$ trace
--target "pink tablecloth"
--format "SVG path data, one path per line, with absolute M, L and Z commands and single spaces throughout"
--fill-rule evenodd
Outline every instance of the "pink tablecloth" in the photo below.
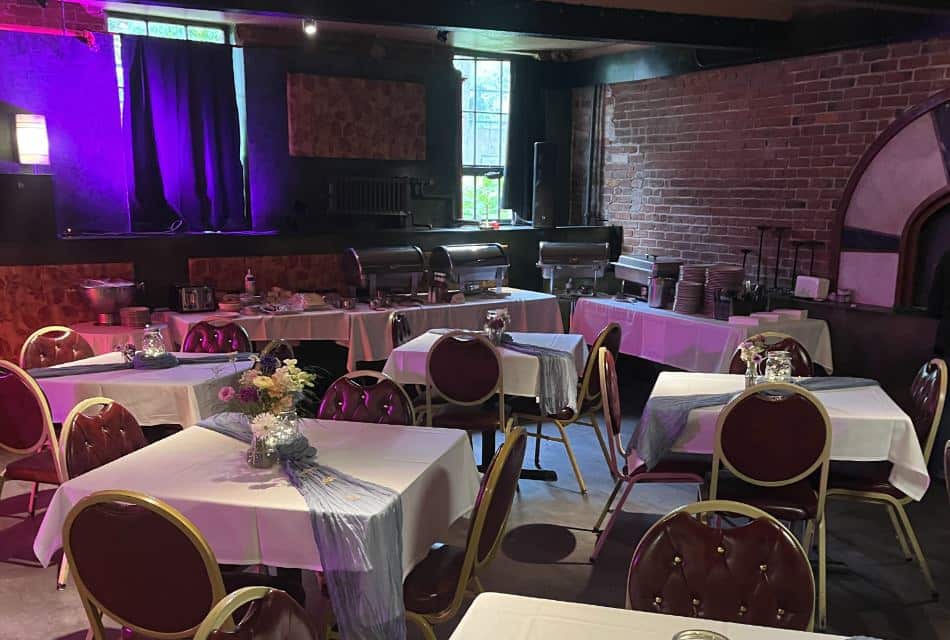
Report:
M 195 426 L 65 483 L 55 492 L 33 544 L 35 554 L 45 566 L 62 545 L 61 530 L 69 510 L 85 496 L 99 490 L 117 488 L 142 492 L 170 503 L 195 524 L 207 540 L 218 562 L 243 565 L 258 564 L 320 571 L 321 562 L 313 536 L 310 513 L 304 498 L 288 481 L 279 467 L 263 470 L 250 468 L 243 458 L 248 445 L 226 436 Z M 399 493 L 403 514 L 403 570 L 405 574 L 426 555 L 431 544 L 443 539 L 451 523 L 471 510 L 480 483 L 467 437 L 463 431 L 347 422 L 305 420 L 301 430 L 318 450 L 319 462 L 360 479 L 387 487 Z

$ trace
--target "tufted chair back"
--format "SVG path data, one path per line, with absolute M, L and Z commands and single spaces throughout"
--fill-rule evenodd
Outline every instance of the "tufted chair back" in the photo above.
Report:
M 292 345 L 286 339 L 276 339 L 270 341 L 261 352 L 261 357 L 269 355 L 274 357 L 282 362 L 287 359 L 295 359 L 295 353 Z
M 911 402 L 910 413 L 918 439 L 924 454 L 924 460 L 929 460 L 941 421 L 945 403 L 948 382 L 947 378 L 948 372 L 946 362 L 940 358 L 934 358 L 920 368 L 911 386 Z
M 55 441 L 51 414 L 45 395 L 32 377 L 25 371 L 11 362 L 0 360 L 0 429 L 0 449 L 19 454 L 35 452 L 49 439 Z
M 293 598 L 283 591 L 266 587 L 245 587 L 230 594 L 215 606 L 195 634 L 194 640 L 318 640 L 318 634 L 309 614 Z M 245 614 L 232 631 L 225 628 L 241 607 L 250 604 Z
M 140 426 L 130 412 L 121 405 L 107 398 L 97 397 L 80 402 L 69 414 L 63 424 L 60 444 L 66 478 L 72 478 L 117 459 L 145 446 L 147 442 Z M 93 414 L 86 413 L 89 409 L 98 406 L 98 411 Z
M 501 361 L 496 349 L 484 336 L 459 332 L 442 335 L 432 346 L 427 357 L 427 385 L 448 401 L 457 404 L 475 405 L 484 402 L 501 389 L 502 371 Z
M 809 353 L 800 342 L 790 335 L 777 332 L 763 332 L 747 338 L 750 340 L 762 339 L 767 347 L 762 360 L 757 367 L 760 374 L 764 374 L 765 358 L 768 352 L 777 351 L 788 351 L 792 366 L 792 375 L 798 377 L 810 377 L 814 375 L 814 364 Z M 740 349 L 737 348 L 730 363 L 729 373 L 736 374 L 744 374 L 747 368 L 741 357 Z
M 807 555 L 793 534 L 773 517 L 751 506 L 727 501 L 706 501 L 677 509 L 652 526 L 638 543 L 631 562 L 627 582 L 627 606 L 635 610 L 797 630 L 811 630 L 815 596 L 815 583 Z M 737 514 L 751 519 L 746 525 L 731 528 L 713 527 L 703 523 L 695 515 L 711 513 Z M 721 525 L 723 519 L 710 518 Z
M 392 348 L 394 349 L 408 342 L 413 336 L 412 331 L 407 314 L 401 311 L 394 311 L 390 313 L 388 322 Z
M 402 387 L 388 376 L 374 371 L 354 371 L 338 379 L 329 388 L 322 399 L 316 418 L 327 420 L 339 420 L 400 425 L 413 425 L 415 416 L 412 404 Z M 368 384 L 361 383 L 366 379 L 373 381 Z
M 42 368 L 74 361 L 94 356 L 93 349 L 81 335 L 68 327 L 62 326 L 49 326 L 38 330 L 29 336 L 22 346 L 20 354 L 20 366 L 24 369 Z
M 602 329 L 590 349 L 581 382 L 581 392 L 578 405 L 580 411 L 595 409 L 600 401 L 601 388 L 600 383 L 599 352 L 602 347 L 607 349 L 613 356 L 614 360 L 618 357 L 622 335 L 621 327 L 616 323 L 611 323 Z
M 237 352 L 252 352 L 252 345 L 247 333 L 241 326 L 234 323 L 215 325 L 205 321 L 200 321 L 190 328 L 183 340 L 181 348 L 183 352 L 194 353 L 206 353 L 211 354 Z

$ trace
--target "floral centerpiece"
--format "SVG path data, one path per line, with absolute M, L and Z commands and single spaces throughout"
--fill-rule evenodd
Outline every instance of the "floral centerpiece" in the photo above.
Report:
M 486 319 L 484 328 L 491 342 L 497 345 L 501 344 L 506 330 L 510 322 L 510 315 L 506 308 L 490 310 L 486 313 Z
M 220 401 L 232 404 L 234 409 L 248 417 L 254 440 L 249 455 L 249 461 L 254 450 L 269 449 L 271 454 L 277 445 L 290 443 L 297 435 L 297 420 L 295 407 L 305 388 L 312 387 L 314 383 L 314 376 L 298 367 L 296 359 L 286 359 L 282 361 L 273 356 L 267 355 L 259 358 L 252 356 L 255 365 L 241 374 L 237 387 L 227 386 L 220 388 L 218 395 Z
M 761 338 L 757 338 L 743 341 L 739 346 L 740 358 L 746 365 L 745 379 L 746 387 L 754 386 L 757 373 L 757 368 L 762 359 L 762 353 L 766 351 L 766 346 L 764 342 Z

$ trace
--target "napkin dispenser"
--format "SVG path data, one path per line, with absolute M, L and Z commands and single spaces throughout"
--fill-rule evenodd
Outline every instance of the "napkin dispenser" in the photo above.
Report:
M 827 298 L 830 286 L 830 280 L 826 278 L 800 275 L 796 277 L 794 295 L 801 298 L 809 298 L 815 300 L 823 300 Z

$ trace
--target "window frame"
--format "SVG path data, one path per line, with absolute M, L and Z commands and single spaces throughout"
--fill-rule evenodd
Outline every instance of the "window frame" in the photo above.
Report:
M 141 37 L 157 38 L 217 45 L 218 46 L 232 46 L 231 27 L 227 24 L 177 19 L 169 17 L 106 11 L 106 26 L 108 33 L 115 36 L 128 35 L 137 35 Z M 145 24 L 145 34 L 132 34 L 120 31 L 112 31 L 109 27 L 109 19 L 116 19 Z M 151 33 L 149 27 L 151 23 L 182 26 L 185 30 L 185 38 L 175 38 Z M 190 28 L 199 28 L 220 31 L 223 37 L 221 42 L 204 39 L 193 39 L 190 32 Z

